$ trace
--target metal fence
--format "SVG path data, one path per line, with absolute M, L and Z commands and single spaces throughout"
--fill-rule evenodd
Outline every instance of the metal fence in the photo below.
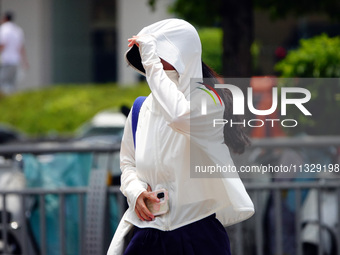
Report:
M 339 209 L 340 201 L 340 181 L 328 183 L 321 182 L 299 183 L 269 183 L 265 184 L 257 183 L 246 183 L 246 187 L 254 203 L 256 214 L 249 220 L 231 227 L 231 243 L 234 253 L 239 255 L 246 254 L 254 254 L 258 255 L 269 254 L 289 254 L 293 255 L 312 254 L 340 254 L 340 229 L 339 225 L 340 219 Z M 315 212 L 309 212 L 318 216 L 314 219 L 303 219 L 303 205 L 302 201 L 303 193 L 310 190 L 316 191 Z M 294 212 L 287 215 L 283 209 L 283 194 L 287 194 L 287 192 L 294 192 Z M 311 225 L 316 228 L 315 238 L 313 243 L 309 243 L 304 240 L 302 233 L 307 224 Z M 270 194 L 272 203 L 272 209 L 274 216 L 270 222 L 266 216 L 266 211 L 268 211 L 268 206 L 264 206 L 263 199 L 265 193 Z M 330 208 L 322 208 L 325 191 L 327 195 L 332 194 L 336 203 Z M 328 216 L 329 213 L 336 217 L 335 224 L 330 225 L 320 220 Z M 325 213 L 325 209 L 334 211 Z M 273 231 L 266 231 L 266 228 L 271 228 Z M 289 220 L 283 220 L 286 216 Z M 313 253 L 310 253 L 310 249 L 313 249 Z M 307 244 L 311 245 L 309 250 Z M 285 228 L 289 230 L 284 231 Z
M 51 155 L 57 153 L 92 153 L 96 156 L 106 156 L 106 165 L 91 169 L 88 186 L 82 187 L 42 188 L 25 188 L 18 190 L 0 188 L 0 254 L 23 254 L 28 255 L 49 254 L 105 254 L 113 234 L 114 228 L 126 208 L 125 199 L 119 190 L 119 186 L 111 186 L 107 184 L 112 178 L 112 166 L 111 161 L 114 153 L 119 152 L 120 145 L 91 145 L 79 142 L 72 143 L 47 143 L 0 146 L 0 155 L 4 155 L 8 158 L 22 158 L 22 154 L 45 155 Z M 8 209 L 12 202 L 16 203 L 20 209 L 19 214 L 14 221 Z M 51 198 L 58 208 L 57 212 L 50 214 Z M 20 163 L 8 159 L 7 170 Z M 110 214 L 110 209 L 113 205 L 117 209 L 115 215 Z M 71 207 L 77 211 L 70 211 L 70 202 L 77 204 Z M 55 237 L 58 241 L 49 242 L 50 236 Z M 68 226 L 71 220 L 72 228 L 71 237 Z M 32 222 L 34 212 L 37 220 Z M 115 224 L 107 224 L 113 220 Z M 57 233 L 51 233 L 52 228 Z M 55 215 L 57 219 L 50 218 Z M 70 220 L 70 215 L 75 219 Z M 57 227 L 52 225 L 57 223 Z
M 48 198 L 53 195 L 56 199 L 58 211 L 55 215 L 58 228 L 56 235 L 58 242 L 54 244 L 59 254 L 105 254 L 114 231 L 115 224 L 109 225 L 109 221 L 118 222 L 126 208 L 125 198 L 121 194 L 118 186 L 107 186 L 107 175 L 112 169 L 109 163 L 107 169 L 95 169 L 91 171 L 90 180 L 88 187 L 64 187 L 59 189 L 39 188 L 26 188 L 19 190 L 11 190 L 0 188 L 1 201 L 0 230 L 0 254 L 23 254 L 28 255 L 49 254 L 49 250 L 55 248 L 49 246 L 48 239 L 51 221 L 48 214 Z M 308 252 L 306 244 L 311 244 L 314 254 L 340 254 L 340 215 L 339 211 L 340 197 L 340 183 L 337 179 L 329 180 L 314 180 L 307 182 L 268 182 L 264 183 L 259 179 L 243 179 L 246 187 L 254 203 L 256 212 L 252 218 L 244 222 L 227 228 L 231 241 L 233 254 L 252 254 L 256 255 L 269 254 L 313 254 Z M 18 146 L 0 146 L 0 155 L 13 155 L 25 153 L 38 154 L 65 152 L 79 152 L 111 155 L 119 150 L 119 146 L 89 146 L 81 143 L 63 144 L 44 144 Z M 340 146 L 340 137 L 320 137 L 319 138 L 283 139 L 265 139 L 253 141 L 252 149 L 295 148 Z M 12 221 L 11 216 L 7 212 L 8 202 L 11 197 L 15 196 L 20 203 L 20 216 L 18 221 Z M 77 220 L 74 237 L 68 233 L 69 210 L 68 201 L 71 196 L 73 198 L 72 203 L 76 203 L 76 211 L 72 212 Z M 310 213 L 317 217 L 305 217 L 306 205 L 305 207 L 306 196 L 313 191 L 314 202 Z M 305 242 L 305 233 L 309 229 L 317 236 L 314 243 Z M 32 227 L 32 200 L 35 201 L 37 222 Z M 293 199 L 289 201 L 295 210 L 287 210 L 286 198 L 290 195 Z M 119 209 L 114 217 L 110 213 L 113 206 Z M 330 214 L 335 218 L 332 225 L 324 218 L 330 218 Z M 325 201 L 331 197 L 332 207 L 328 207 Z M 70 250 L 70 246 L 77 248 Z
M 313 254 L 340 254 L 340 213 L 339 209 L 340 201 L 340 190 L 339 155 L 340 137 L 305 137 L 293 138 L 276 138 L 253 140 L 253 146 L 243 155 L 234 159 L 239 164 L 259 165 L 280 164 L 288 158 L 288 162 L 298 159 L 300 164 L 309 166 L 318 164 L 319 161 L 321 166 L 337 167 L 336 171 L 332 171 L 332 175 L 318 174 L 326 171 L 309 170 L 309 175 L 299 176 L 275 176 L 271 175 L 269 179 L 264 178 L 260 174 L 248 176 L 245 174 L 243 180 L 248 191 L 254 203 L 256 214 L 250 219 L 229 228 L 231 243 L 234 254 L 279 255 L 288 254 L 292 255 Z

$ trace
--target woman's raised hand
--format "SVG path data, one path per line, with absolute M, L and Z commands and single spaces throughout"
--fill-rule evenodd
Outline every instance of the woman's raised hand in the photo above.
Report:
M 133 36 L 133 37 L 128 39 L 129 45 L 128 43 L 128 47 L 131 47 L 135 44 L 138 48 L 139 46 L 139 45 L 136 41 L 138 38 L 138 36 Z

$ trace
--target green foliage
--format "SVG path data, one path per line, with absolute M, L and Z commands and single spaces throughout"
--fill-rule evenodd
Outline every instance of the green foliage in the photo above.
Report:
M 250 50 L 252 58 L 252 66 L 254 71 L 257 72 L 259 68 L 259 58 L 261 50 L 261 43 L 259 41 L 255 40 L 252 44 Z
M 300 46 L 298 49 L 290 51 L 286 58 L 280 61 L 275 68 L 277 71 L 281 72 L 283 77 L 313 77 L 317 78 L 322 77 L 340 77 L 340 36 L 331 38 L 324 34 L 308 39 L 302 39 L 300 42 Z
M 64 85 L 52 86 L 37 90 L 27 91 L 14 94 L 10 96 L 4 96 L 0 98 L 0 123 L 7 123 L 16 128 L 29 135 L 45 135 L 51 132 L 55 132 L 65 134 L 69 134 L 100 111 L 109 108 L 117 108 L 117 111 L 123 105 L 131 107 L 133 102 L 136 97 L 149 94 L 150 90 L 145 82 L 137 86 L 131 86 L 121 87 L 114 84 L 100 85 Z
M 322 0 L 324 1 L 316 0 L 303 1 L 289 0 L 255 0 L 253 3 L 255 7 L 261 9 L 268 10 L 272 18 L 276 19 L 279 18 L 285 18 L 288 14 L 292 14 L 296 16 L 302 16 L 306 14 L 325 14 L 332 19 L 336 20 L 340 19 L 339 12 L 340 14 L 340 2 L 337 0 Z
M 148 4 L 149 4 L 153 12 L 154 11 L 156 10 L 156 5 L 155 7 L 156 3 L 156 0 L 148 0 Z
M 290 86 L 304 87 L 310 91 L 312 96 L 311 100 L 306 104 L 306 108 L 312 113 L 312 117 L 305 116 L 295 107 L 290 107 L 286 109 L 289 114 L 288 118 L 298 119 L 299 125 L 294 130 L 294 132 L 301 132 L 306 131 L 310 134 L 317 135 L 328 135 L 333 134 L 338 135 L 340 131 L 340 120 L 333 117 L 338 116 L 340 107 L 340 88 L 339 79 L 328 79 L 331 78 L 336 78 L 340 77 L 340 37 L 330 38 L 325 34 L 308 39 L 304 39 L 300 41 L 300 47 L 294 50 L 290 51 L 286 58 L 280 61 L 276 66 L 276 70 L 282 73 L 282 77 L 300 77 L 319 78 L 317 79 L 304 79 L 297 84 L 293 82 Z
M 196 25 L 207 26 L 212 26 L 218 24 L 220 21 L 221 0 L 208 1 L 206 0 L 177 0 L 170 6 L 170 11 L 174 13 L 179 17 L 184 19 L 191 23 Z
M 221 74 L 222 70 L 222 41 L 223 33 L 221 29 L 219 28 L 202 28 L 198 30 L 202 45 L 202 59 L 204 62 L 218 73 Z
M 340 2 L 337 0 L 326 0 L 322 1 L 318 0 L 301 1 L 291 0 L 257 0 L 253 1 L 249 1 L 248 4 L 252 4 L 255 8 L 259 9 L 268 10 L 272 18 L 278 19 L 279 18 L 285 18 L 288 14 L 292 14 L 296 16 L 300 16 L 308 14 L 325 14 L 333 20 L 340 20 Z M 216 0 L 212 1 L 206 0 L 175 0 L 170 9 L 174 13 L 184 19 L 197 25 L 210 26 L 218 24 L 221 20 L 222 0 Z M 232 0 L 225 4 L 231 7 L 234 5 L 245 5 L 244 1 L 233 2 Z M 156 0 L 152 0 L 150 5 L 153 6 Z

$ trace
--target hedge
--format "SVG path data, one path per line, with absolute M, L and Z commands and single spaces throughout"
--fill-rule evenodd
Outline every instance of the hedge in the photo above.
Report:
M 77 85 L 73 84 L 49 86 L 38 90 L 25 91 L 14 94 L 10 96 L 0 96 L 0 123 L 4 123 L 12 126 L 24 133 L 28 135 L 46 135 L 51 133 L 66 134 L 72 134 L 78 127 L 91 118 L 97 113 L 102 110 L 112 108 L 119 110 L 122 105 L 131 106 L 135 98 L 141 95 L 148 95 L 150 90 L 146 83 L 142 83 L 136 86 L 128 86 L 122 87 L 115 84 L 97 85 Z

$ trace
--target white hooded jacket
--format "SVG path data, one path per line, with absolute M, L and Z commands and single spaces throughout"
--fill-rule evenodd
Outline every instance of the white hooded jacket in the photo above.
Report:
M 122 254 L 123 244 L 122 239 L 133 225 L 143 228 L 150 227 L 165 231 L 172 230 L 199 220 L 215 213 L 223 225 L 227 226 L 249 218 L 254 212 L 254 207 L 240 179 L 235 175 L 231 178 L 191 178 L 190 173 L 190 165 L 233 165 L 228 148 L 224 143 L 223 132 L 223 126 L 213 128 L 209 119 L 214 118 L 223 118 L 224 107 L 216 107 L 212 100 L 208 101 L 208 118 L 201 114 L 201 108 L 199 104 L 200 100 L 193 100 L 203 96 L 205 92 L 189 85 L 191 78 L 202 79 L 201 50 L 201 45 L 199 37 L 194 27 L 185 21 L 178 19 L 168 19 L 153 24 L 141 30 L 137 40 L 139 47 L 133 46 L 126 54 L 127 60 L 137 71 L 145 75 L 152 93 L 147 98 L 140 111 L 136 135 L 136 150 L 134 146 L 130 115 L 127 120 L 121 147 L 121 191 L 127 197 L 129 208 L 122 218 L 108 251 L 108 255 Z M 164 215 L 155 217 L 154 221 L 141 221 L 134 211 L 136 200 L 141 193 L 146 190 L 148 183 L 154 191 L 163 188 L 167 189 L 169 193 L 169 212 Z M 160 58 L 171 64 L 178 71 L 164 71 Z

